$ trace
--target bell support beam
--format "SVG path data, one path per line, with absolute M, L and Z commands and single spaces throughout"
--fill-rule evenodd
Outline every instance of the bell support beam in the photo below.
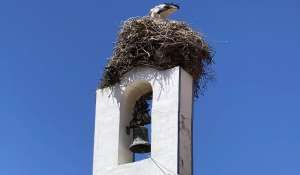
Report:
M 192 175 L 192 130 L 193 82 L 192 77 L 181 68 L 177 67 L 167 70 L 160 71 L 150 68 L 144 67 L 140 67 L 132 70 L 125 75 L 120 83 L 111 88 L 97 89 L 96 106 L 95 133 L 94 140 L 94 154 L 93 175 L 163 175 L 167 174 Z M 132 162 L 132 153 L 129 149 L 132 135 L 128 135 L 126 131 L 129 122 L 132 118 L 132 109 L 137 99 L 152 90 L 153 94 L 151 117 L 151 158 L 136 162 Z

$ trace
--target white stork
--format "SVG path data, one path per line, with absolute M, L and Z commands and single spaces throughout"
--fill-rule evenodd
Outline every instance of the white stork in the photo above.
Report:
M 165 19 L 173 13 L 177 11 L 180 8 L 179 5 L 172 3 L 164 3 L 159 5 L 158 5 L 151 9 L 149 13 L 149 16 L 153 18 L 161 19 Z

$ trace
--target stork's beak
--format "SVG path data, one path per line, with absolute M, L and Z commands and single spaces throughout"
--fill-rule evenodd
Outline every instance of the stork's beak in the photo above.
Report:
M 171 7 L 178 10 L 179 8 L 180 10 L 180 6 L 176 4 L 172 3 L 169 3 L 170 7 Z
M 173 8 L 178 9 L 179 11 L 180 7 L 181 6 L 179 6 L 175 4 L 174 6 L 173 4 Z

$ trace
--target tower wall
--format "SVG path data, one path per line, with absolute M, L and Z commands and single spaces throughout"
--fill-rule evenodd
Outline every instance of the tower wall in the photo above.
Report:
M 93 175 L 162 175 L 169 174 L 192 175 L 192 110 L 193 98 L 192 94 L 193 81 L 191 76 L 180 67 L 176 67 L 168 70 L 160 71 L 149 68 L 136 68 L 125 75 L 122 79 L 121 83 L 117 84 L 112 88 L 98 89 L 96 100 L 96 110 L 94 148 L 94 154 Z M 132 162 L 132 154 L 128 148 L 130 144 L 131 136 L 126 134 L 126 128 L 131 118 L 131 111 L 136 100 L 142 95 L 152 90 L 153 91 L 152 108 L 151 115 L 152 119 L 151 124 L 151 140 L 151 157 L 147 159 L 135 162 Z

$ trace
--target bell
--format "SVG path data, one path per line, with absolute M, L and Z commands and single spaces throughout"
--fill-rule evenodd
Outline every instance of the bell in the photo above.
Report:
M 146 127 L 142 126 L 138 126 L 133 128 L 133 143 L 129 146 L 129 150 L 133 152 L 134 153 L 147 153 L 151 152 L 151 146 L 149 142 L 148 135 L 148 129 Z

